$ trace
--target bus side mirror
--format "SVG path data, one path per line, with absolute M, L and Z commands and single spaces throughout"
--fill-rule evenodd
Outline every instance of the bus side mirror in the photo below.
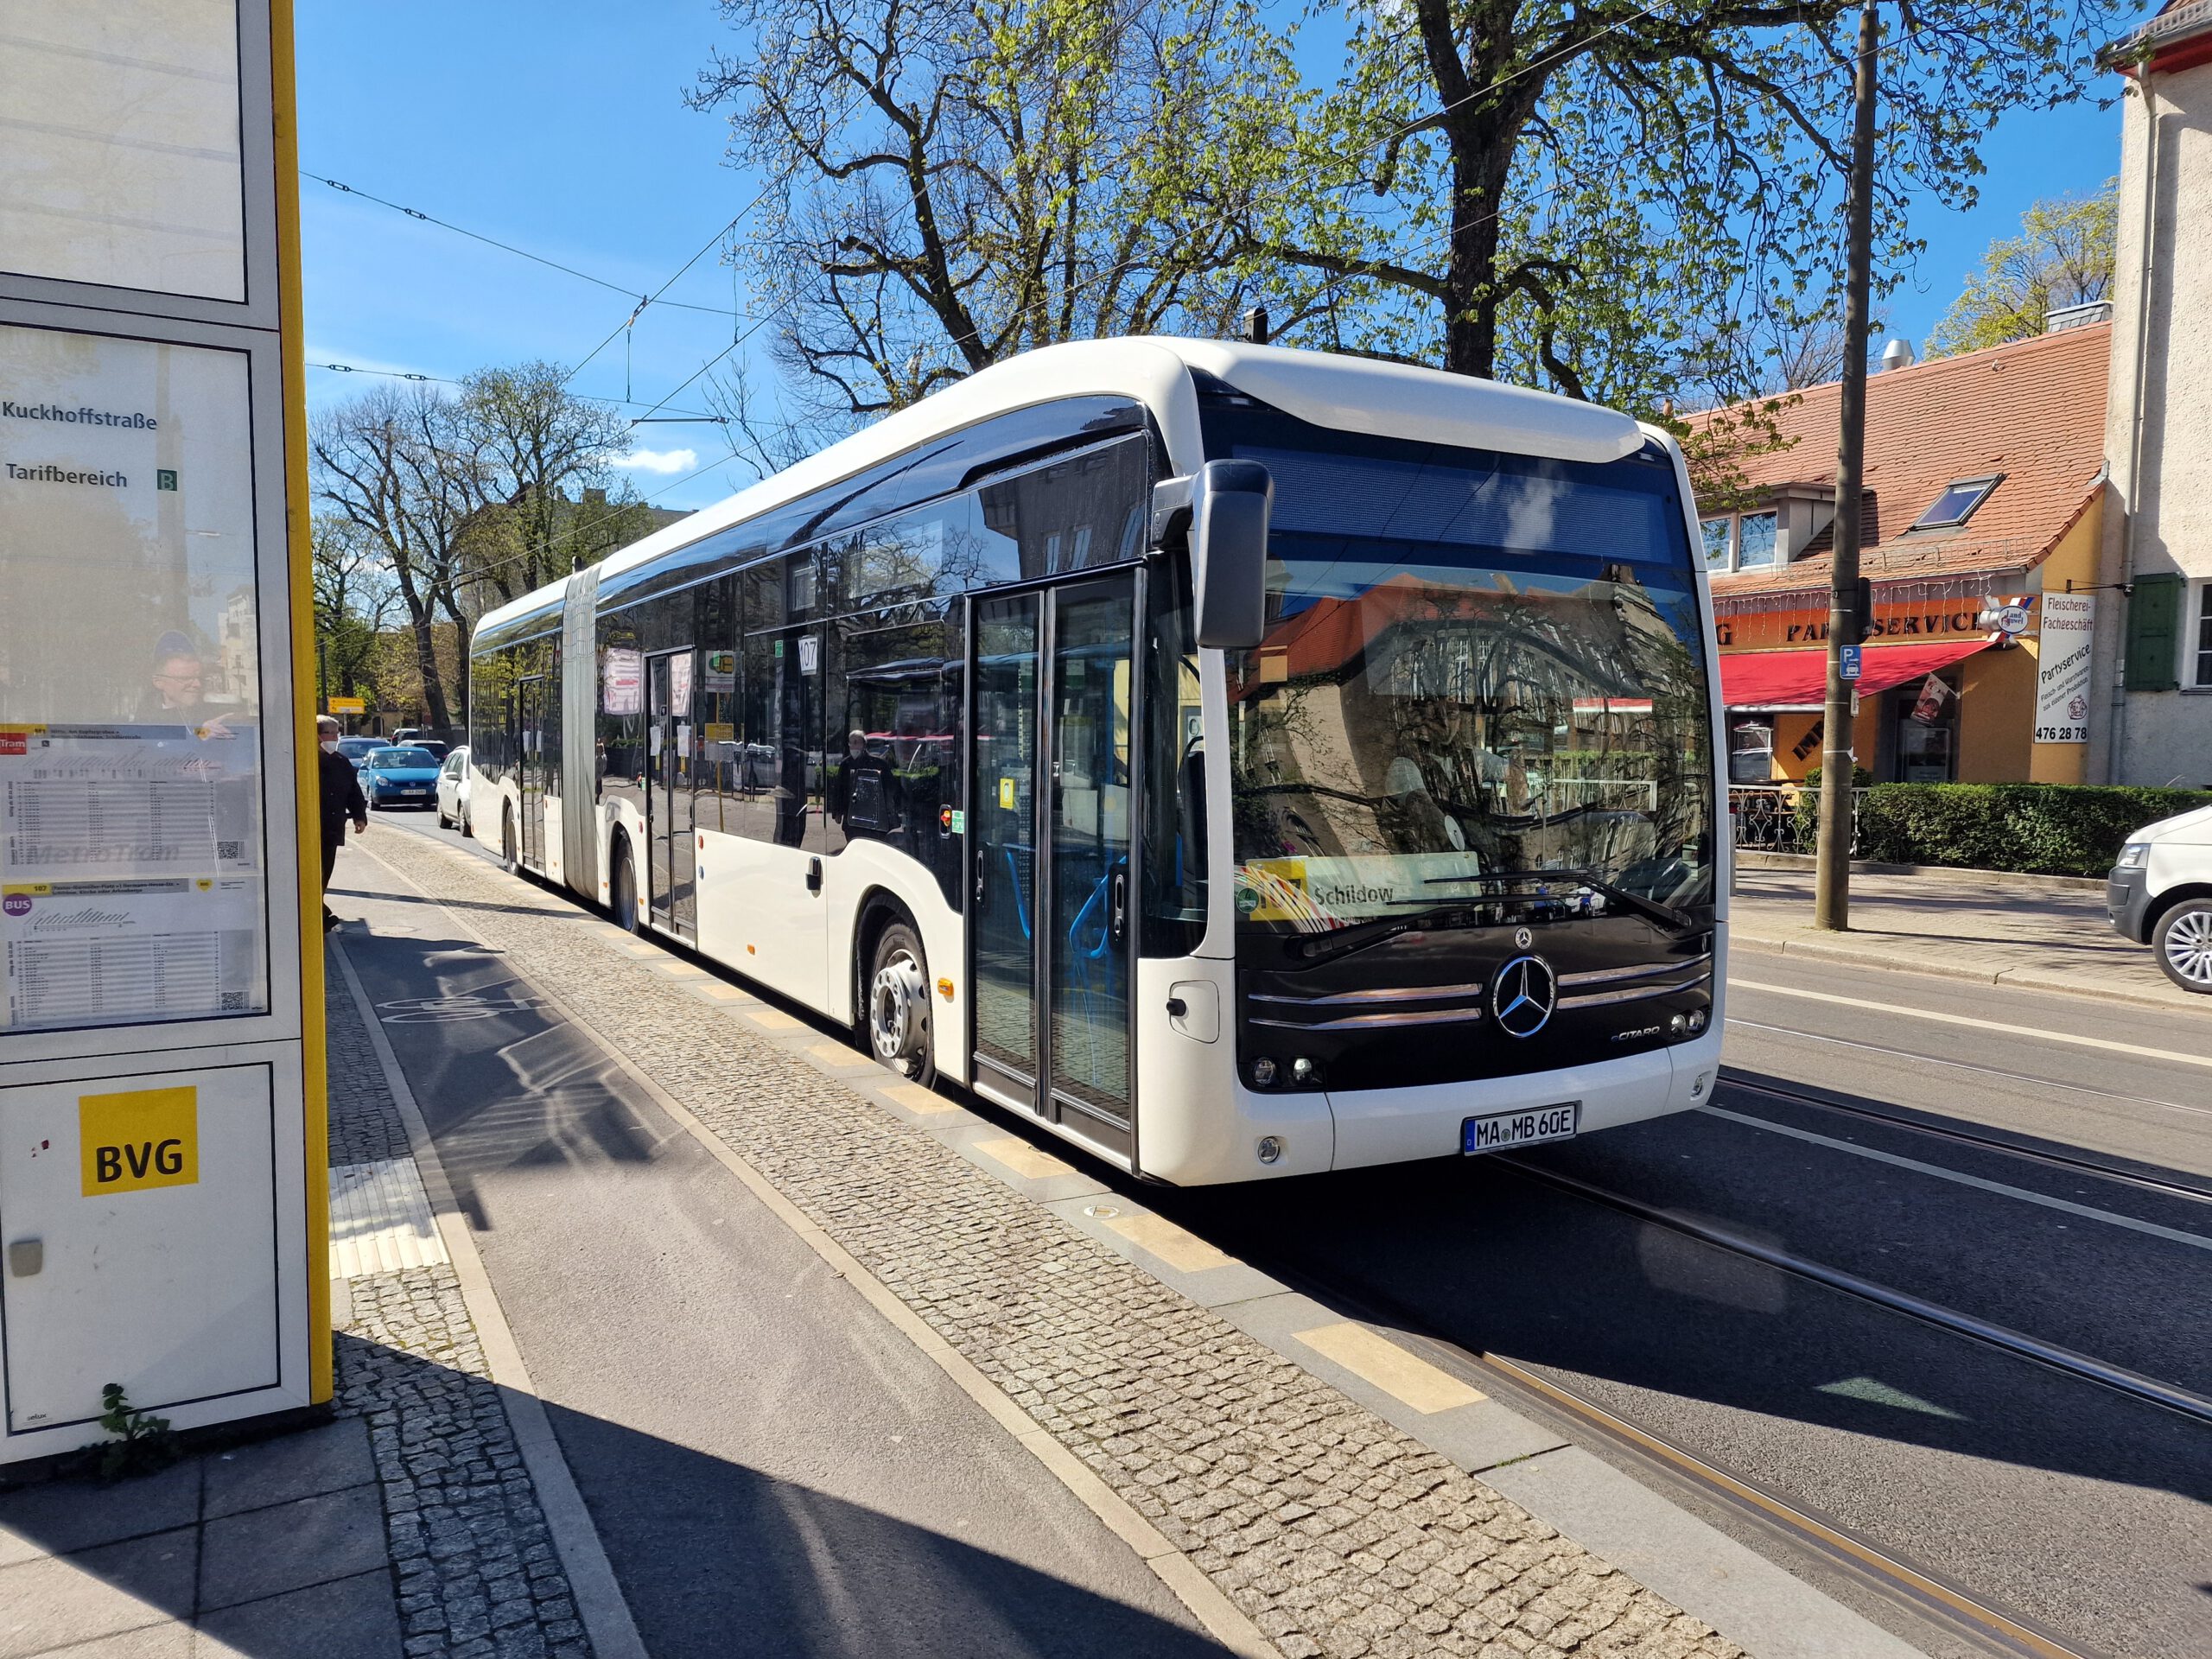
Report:
M 1200 646 L 1230 649 L 1257 646 L 1264 633 L 1266 563 L 1273 491 L 1272 478 L 1263 465 L 1249 461 L 1217 460 L 1205 463 L 1192 481 L 1189 543 L 1197 642 Z

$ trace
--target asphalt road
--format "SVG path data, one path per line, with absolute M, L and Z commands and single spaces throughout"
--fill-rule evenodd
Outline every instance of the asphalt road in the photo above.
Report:
M 2212 1654 L 2212 1428 L 1538 1183 L 1502 1160 L 1440 1162 L 1236 1189 L 1142 1192 L 1143 1199 L 1227 1250 L 1472 1353 L 1503 1357 L 2094 1653 L 2185 1659 Z M 2212 1389 L 2212 1204 L 1777 1096 L 1761 1084 L 1815 1092 L 2212 1190 L 2212 1010 L 2184 1012 L 1744 953 L 1732 963 L 1727 1083 L 1709 1109 L 1608 1133 L 1529 1157 L 1653 1205 L 1696 1215 L 1767 1244 L 2202 1394 Z M 1685 1487 L 1674 1495 L 1939 1653 L 1986 1651 L 1900 1617 L 1772 1531 Z M 1648 1478 L 1649 1466 L 1576 1430 L 1576 1438 Z
M 2212 1644 L 2212 1428 L 1530 1180 L 1503 1162 L 1475 1160 L 1353 1173 L 1284 1186 L 1192 1192 L 1151 1200 L 1218 1244 L 1477 1354 L 1497 1355 L 2094 1653 L 2201 1659 Z M 1527 1160 L 1808 1259 L 2202 1393 L 2212 1393 L 2212 1204 L 1776 1098 L 1740 1079 L 1720 1089 L 1711 1109 L 1606 1133 Z M 2212 1160 L 2212 1020 L 2147 1008 L 1741 953 L 1732 965 L 1730 1075 L 1816 1090 L 2033 1146 L 2202 1180 Z M 1762 1529 L 1731 1526 L 1756 1547 Z
M 350 854 L 340 868 L 339 907 L 370 923 L 341 936 L 425 1116 L 495 1288 L 649 1651 L 658 1659 L 750 1655 L 1194 1656 L 1222 1652 L 1141 1560 L 574 1028 L 533 1007 L 529 985 L 378 866 Z M 423 1019 L 421 999 L 480 997 L 498 1010 L 481 1019 Z M 410 843 L 380 814 L 368 849 L 404 871 Z

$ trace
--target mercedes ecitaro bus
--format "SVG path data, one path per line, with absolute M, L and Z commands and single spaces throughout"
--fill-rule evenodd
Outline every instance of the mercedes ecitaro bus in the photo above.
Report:
M 1668 435 L 1609 410 L 1479 380 L 1361 359 L 1160 337 L 1068 344 L 995 365 L 737 495 L 483 617 L 473 639 L 473 825 L 514 863 L 853 1028 L 886 1065 L 919 1083 L 953 1078 L 1136 1173 L 1177 1183 L 1220 1182 L 1499 1149 L 1576 1135 L 1695 1105 L 1719 1065 L 1726 874 L 1714 641 L 1683 458 Z

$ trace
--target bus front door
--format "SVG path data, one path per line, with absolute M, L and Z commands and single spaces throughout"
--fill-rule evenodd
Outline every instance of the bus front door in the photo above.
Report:
M 530 677 L 518 683 L 517 760 L 519 817 L 518 836 L 519 857 L 526 868 L 541 870 L 544 868 L 543 821 L 546 757 L 543 746 L 547 683 L 543 677 Z
M 1132 1150 L 1131 969 L 1134 890 L 1131 857 L 1139 721 L 1135 653 L 1135 577 L 1122 575 L 976 603 L 973 629 L 975 710 L 970 739 L 973 1036 L 977 1085 L 984 1093 L 1070 1127 L 1114 1151 Z
M 692 652 L 685 651 L 652 656 L 648 662 L 649 703 L 646 803 L 650 914 L 653 921 L 686 938 L 696 936 L 696 845 L 692 807 Z

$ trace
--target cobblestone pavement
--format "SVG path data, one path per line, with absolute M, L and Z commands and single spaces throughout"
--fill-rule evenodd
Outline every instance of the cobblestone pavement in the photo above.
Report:
M 348 1281 L 351 1308 L 337 1338 L 336 1411 L 365 1419 L 381 1493 L 405 1651 L 410 1655 L 450 1654 L 460 1659 L 583 1659 L 591 1650 L 452 1267 L 442 1264 L 360 1275 Z M 334 963 L 328 1010 L 332 1167 L 408 1157 L 406 1132 L 364 1025 Z
M 644 959 L 608 949 L 602 930 L 579 928 L 574 906 L 464 855 L 410 849 L 408 878 L 447 901 L 516 968 L 619 1046 L 635 1066 L 702 1121 L 1214 1579 L 1287 1656 L 1563 1654 L 1732 1659 L 1741 1649 L 1329 1386 L 967 1162 L 950 1147 L 696 998 Z

